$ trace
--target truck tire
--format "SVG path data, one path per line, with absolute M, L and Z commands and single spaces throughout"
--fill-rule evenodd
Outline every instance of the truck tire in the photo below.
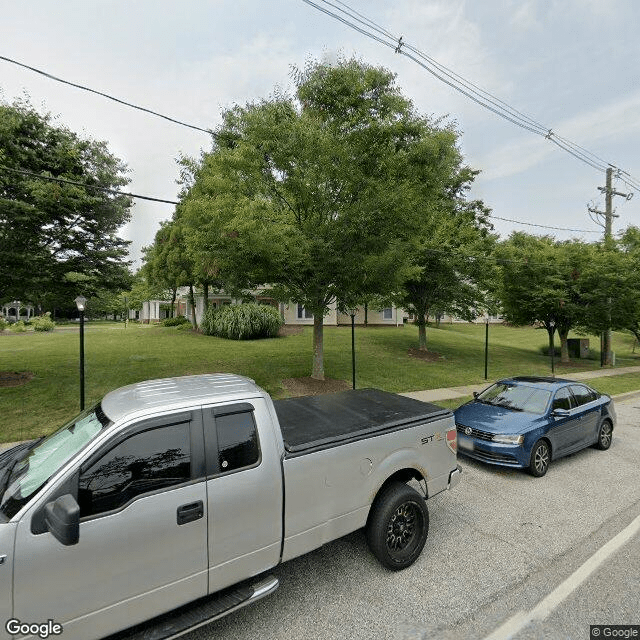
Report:
M 383 488 L 376 498 L 370 512 L 366 530 L 367 542 L 372 552 L 382 565 L 392 570 L 400 570 L 410 566 L 419 556 L 427 539 L 429 523 L 428 509 L 424 499 L 417 491 L 401 482 L 393 482 Z

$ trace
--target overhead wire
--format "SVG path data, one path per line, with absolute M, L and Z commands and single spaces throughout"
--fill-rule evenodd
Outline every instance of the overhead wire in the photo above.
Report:
M 192 129 L 204 132 L 209 134 L 215 136 L 215 132 L 210 129 L 191 124 L 150 109 L 145 107 L 139 106 L 106 93 L 74 82 L 69 81 L 53 75 L 41 69 L 36 68 L 5 56 L 0 55 L 0 60 L 16 65 L 34 72 L 47 78 L 73 87 L 85 91 L 95 94 L 113 101 L 120 104 L 158 117 L 179 125 Z
M 92 189 L 120 196 L 125 196 L 137 199 L 169 204 L 178 205 L 180 202 L 165 199 L 126 192 L 96 185 L 93 185 L 67 179 L 44 175 L 20 169 L 13 168 L 2 165 L 0 165 L 1 170 L 12 172 L 42 180 L 82 187 L 88 189 Z
M 575 158 L 599 171 L 612 167 L 618 171 L 621 180 L 630 187 L 640 190 L 640 182 L 629 173 L 606 161 L 590 151 L 563 137 L 556 134 L 553 129 L 540 123 L 443 65 L 417 48 L 404 41 L 403 36 L 399 37 L 352 8 L 341 0 L 316 0 L 301 0 L 304 2 L 366 36 L 381 43 L 415 62 L 439 80 L 488 110 L 517 126 L 547 139 Z M 322 3 L 327 6 L 322 6 L 317 3 Z M 326 7 L 332 7 L 334 11 Z

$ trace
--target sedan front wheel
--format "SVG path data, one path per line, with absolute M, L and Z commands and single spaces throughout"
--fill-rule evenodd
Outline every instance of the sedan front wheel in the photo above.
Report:
M 548 444 L 545 440 L 539 440 L 532 449 L 530 461 L 528 469 L 531 474 L 535 477 L 541 477 L 545 475 L 547 471 L 550 462 L 551 454 L 550 448 Z

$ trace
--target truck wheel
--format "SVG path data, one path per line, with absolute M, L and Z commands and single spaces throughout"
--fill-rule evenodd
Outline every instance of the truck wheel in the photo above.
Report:
M 376 558 L 386 567 L 392 570 L 401 570 L 411 565 L 419 556 L 427 539 L 429 522 L 428 511 L 424 498 L 414 489 L 400 482 L 393 482 L 383 489 L 376 498 L 370 513 L 366 531 L 368 545 Z

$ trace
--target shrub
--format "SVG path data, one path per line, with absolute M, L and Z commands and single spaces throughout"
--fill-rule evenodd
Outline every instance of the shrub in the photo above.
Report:
M 219 308 L 209 307 L 201 322 L 201 329 L 204 334 L 217 336 L 229 339 L 240 340 L 276 337 L 283 321 L 278 310 L 271 306 L 249 303 L 250 304 L 228 305 Z
M 172 318 L 168 318 L 162 321 L 161 325 L 165 327 L 171 327 L 183 325 L 191 324 L 190 320 L 184 316 L 177 316 Z
M 39 316 L 35 317 L 31 320 L 31 324 L 35 331 L 43 332 L 47 331 L 51 331 L 56 327 L 55 323 L 51 320 L 49 311 L 43 316 Z
M 10 330 L 17 333 L 20 332 L 26 332 L 27 330 L 24 321 L 21 320 L 16 322 L 11 325 Z
M 5 318 L 0 318 L 0 332 L 4 331 L 9 325 L 4 319 Z

